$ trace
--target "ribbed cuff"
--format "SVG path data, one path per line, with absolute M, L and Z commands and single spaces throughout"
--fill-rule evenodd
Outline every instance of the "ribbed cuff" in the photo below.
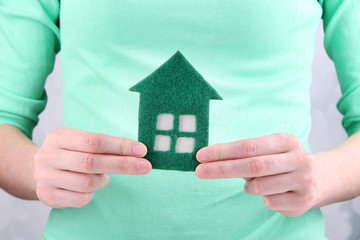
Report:
M 28 138 L 32 139 L 32 134 L 34 127 L 38 124 L 32 120 L 25 118 L 24 117 L 0 111 L 0 124 L 9 124 L 14 126 L 20 129 Z
M 349 126 L 345 127 L 344 127 L 349 137 L 360 130 L 360 121 L 355 121 L 357 122 L 352 122 Z

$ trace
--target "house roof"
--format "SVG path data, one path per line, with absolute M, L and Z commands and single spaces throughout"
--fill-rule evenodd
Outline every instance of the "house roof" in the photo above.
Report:
M 222 98 L 216 91 L 202 76 L 187 60 L 181 53 L 182 52 L 178 51 L 162 65 L 147 77 L 129 89 L 131 91 L 145 93 L 156 96 L 160 94 L 171 97 L 175 95 L 183 95 L 185 92 L 187 96 L 199 97 L 205 97 L 208 99 L 217 99 L 221 100 Z

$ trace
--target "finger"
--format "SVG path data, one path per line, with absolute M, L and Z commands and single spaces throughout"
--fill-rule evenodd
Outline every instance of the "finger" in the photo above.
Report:
M 292 192 L 289 192 L 278 194 L 264 196 L 264 203 L 267 208 L 272 210 L 283 211 L 292 211 L 302 209 L 309 209 L 311 205 L 314 201 L 315 199 L 315 195 L 311 194 L 303 194 L 299 192 L 294 191 L 290 191 Z
M 139 175 L 146 174 L 150 172 L 152 168 L 151 164 L 147 159 L 142 158 L 123 156 L 106 155 L 87 153 L 67 151 L 67 150 L 53 151 L 50 164 L 57 169 L 75 171 L 73 172 L 92 173 L 101 173 L 120 174 L 124 174 Z
M 244 177 L 244 180 L 246 181 L 250 181 L 255 178 L 252 177 Z
M 55 171 L 53 174 L 49 175 L 49 179 L 47 179 L 47 184 L 54 187 L 72 191 L 86 193 L 90 193 L 101 189 L 105 187 L 109 182 L 109 176 L 102 174 L 89 174 L 79 173 L 67 171 Z
M 301 203 L 298 198 L 297 193 L 293 192 L 286 192 L 288 193 L 276 194 L 272 195 L 264 196 L 264 203 L 267 208 L 273 210 L 278 210 L 289 211 L 295 209 L 295 207 L 298 207 Z
M 279 213 L 286 216 L 291 217 L 297 217 L 303 214 L 304 213 L 308 210 L 310 209 L 295 209 L 297 210 L 289 211 L 285 211 L 279 210 Z
M 276 154 L 288 152 L 300 146 L 302 146 L 300 140 L 296 137 L 291 135 L 285 134 L 275 134 L 256 138 L 242 140 L 234 142 L 217 144 L 202 148 L 197 152 L 196 157 L 198 161 L 204 163 L 204 162 L 233 159 L 246 158 L 255 156 Z
M 278 194 L 296 190 L 297 186 L 296 181 L 293 180 L 294 176 L 293 175 L 295 174 L 291 173 L 284 173 L 286 174 L 281 174 L 269 176 L 255 178 L 250 181 L 246 181 L 244 188 L 246 193 L 253 195 L 258 195 L 262 196 Z
M 41 189 L 37 190 L 37 194 L 40 200 L 45 204 L 51 207 L 56 208 L 61 208 L 70 207 L 81 208 L 86 206 L 93 199 L 94 193 L 87 193 L 75 192 L 58 188 L 48 188 L 46 189 Z
M 290 152 L 290 153 L 277 154 L 273 155 L 268 155 L 243 159 L 231 160 L 218 161 L 203 163 L 197 166 L 195 170 L 196 175 L 200 178 L 205 178 L 209 179 L 218 178 L 250 178 L 266 176 L 295 171 L 299 166 L 295 153 Z
M 128 156 L 133 156 L 142 157 L 146 155 L 147 150 L 144 144 L 130 139 L 110 136 L 105 134 L 93 133 L 83 131 L 69 128 L 62 128 L 51 132 L 47 138 L 54 146 L 60 148 L 75 151 L 83 152 L 96 153 L 100 153 L 117 155 Z

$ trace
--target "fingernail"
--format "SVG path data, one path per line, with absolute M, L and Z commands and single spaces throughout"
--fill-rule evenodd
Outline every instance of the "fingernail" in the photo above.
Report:
M 268 208 L 270 203 L 266 196 L 264 198 L 263 196 L 263 201 L 265 206 Z
M 148 172 L 148 171 L 150 167 L 149 163 L 148 162 L 144 160 L 141 160 L 137 162 L 137 171 L 140 172 Z
M 145 146 L 141 144 L 137 144 L 133 146 L 133 154 L 137 155 L 138 156 L 145 156 L 147 151 Z
M 197 171 L 199 176 L 202 177 L 208 177 L 210 174 L 210 167 L 209 167 L 206 165 L 199 165 L 198 169 Z
M 248 192 L 248 187 L 249 185 L 247 181 L 244 186 L 244 189 L 247 194 Z
M 196 158 L 197 156 L 198 161 L 205 161 L 209 160 L 210 156 L 208 151 L 204 150 L 200 150 L 197 154 Z
M 106 179 L 108 183 L 110 182 L 110 178 L 106 173 L 105 175 Z

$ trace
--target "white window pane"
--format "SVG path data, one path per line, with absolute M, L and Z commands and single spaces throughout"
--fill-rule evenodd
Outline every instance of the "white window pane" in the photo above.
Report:
M 162 135 L 156 135 L 155 139 L 155 143 L 154 150 L 157 151 L 169 151 L 170 149 L 170 140 L 171 142 L 170 136 Z
M 176 152 L 179 153 L 192 153 L 194 149 L 195 139 L 190 137 L 180 137 L 178 138 L 177 139 L 176 148 Z
M 172 114 L 160 114 L 159 116 L 158 114 L 157 125 L 157 129 L 160 130 L 169 130 L 173 129 L 173 125 L 174 117 Z
M 195 132 L 196 130 L 196 116 L 194 115 L 180 115 L 180 121 L 179 130 L 183 132 Z

